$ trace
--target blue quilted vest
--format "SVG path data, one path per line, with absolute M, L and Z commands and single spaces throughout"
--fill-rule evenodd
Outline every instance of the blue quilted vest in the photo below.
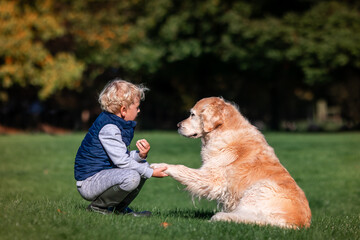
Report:
M 108 169 L 114 168 L 116 167 L 112 162 L 108 156 L 101 143 L 99 139 L 99 132 L 105 125 L 109 124 L 113 124 L 117 126 L 121 131 L 122 139 L 126 146 L 129 146 L 134 135 L 134 129 L 136 125 L 136 121 L 127 121 L 111 113 L 105 111 L 100 114 L 91 127 L 86 135 L 79 148 L 75 160 L 75 164 L 74 171 L 75 179 L 78 181 L 84 180 L 89 177 L 103 170 Z

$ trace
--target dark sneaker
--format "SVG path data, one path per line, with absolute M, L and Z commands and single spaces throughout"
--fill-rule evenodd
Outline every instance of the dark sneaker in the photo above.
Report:
M 123 211 L 122 209 L 122 214 L 127 215 L 131 215 L 135 217 L 149 217 L 153 214 L 149 211 L 146 211 L 136 212 L 131 209 L 132 208 L 126 207 Z
M 114 207 L 104 208 L 102 208 L 95 206 L 91 204 L 85 209 L 89 211 L 98 213 L 106 215 L 111 214 L 115 213 L 114 212 Z
M 86 209 L 86 210 L 106 215 L 113 214 L 126 215 L 130 215 L 136 217 L 149 217 L 153 214 L 149 211 L 134 212 L 133 210 L 128 207 L 127 207 L 121 211 L 116 210 L 114 207 L 105 208 L 101 208 L 90 204 Z

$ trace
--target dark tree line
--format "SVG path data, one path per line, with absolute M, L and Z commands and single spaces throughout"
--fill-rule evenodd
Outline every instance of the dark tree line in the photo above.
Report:
M 181 1 L 165 0 L 143 1 L 134 0 L 124 1 L 87 0 L 81 1 L 1 1 L 0 9 L 0 124 L 15 127 L 37 129 L 39 122 L 72 129 L 86 129 L 98 112 L 97 95 L 106 82 L 116 77 L 147 85 L 151 90 L 142 106 L 141 128 L 174 129 L 177 121 L 185 117 L 189 108 L 200 98 L 210 96 L 221 96 L 238 104 L 242 112 L 253 122 L 261 122 L 272 129 L 279 129 L 280 123 L 315 119 L 318 101 L 324 99 L 328 106 L 337 107 L 343 124 L 351 128 L 359 127 L 360 119 L 360 12 L 357 1 L 315 1 L 307 0 L 285 1 L 199 1 Z

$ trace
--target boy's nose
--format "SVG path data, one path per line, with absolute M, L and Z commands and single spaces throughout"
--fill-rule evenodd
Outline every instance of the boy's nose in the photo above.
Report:
M 181 127 L 181 123 L 183 122 L 179 122 L 177 125 L 178 129 L 179 128 Z

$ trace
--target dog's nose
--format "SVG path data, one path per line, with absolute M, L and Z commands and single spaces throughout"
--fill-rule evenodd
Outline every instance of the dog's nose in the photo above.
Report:
M 181 123 L 180 121 L 177 125 L 178 129 L 179 128 L 181 127 Z

